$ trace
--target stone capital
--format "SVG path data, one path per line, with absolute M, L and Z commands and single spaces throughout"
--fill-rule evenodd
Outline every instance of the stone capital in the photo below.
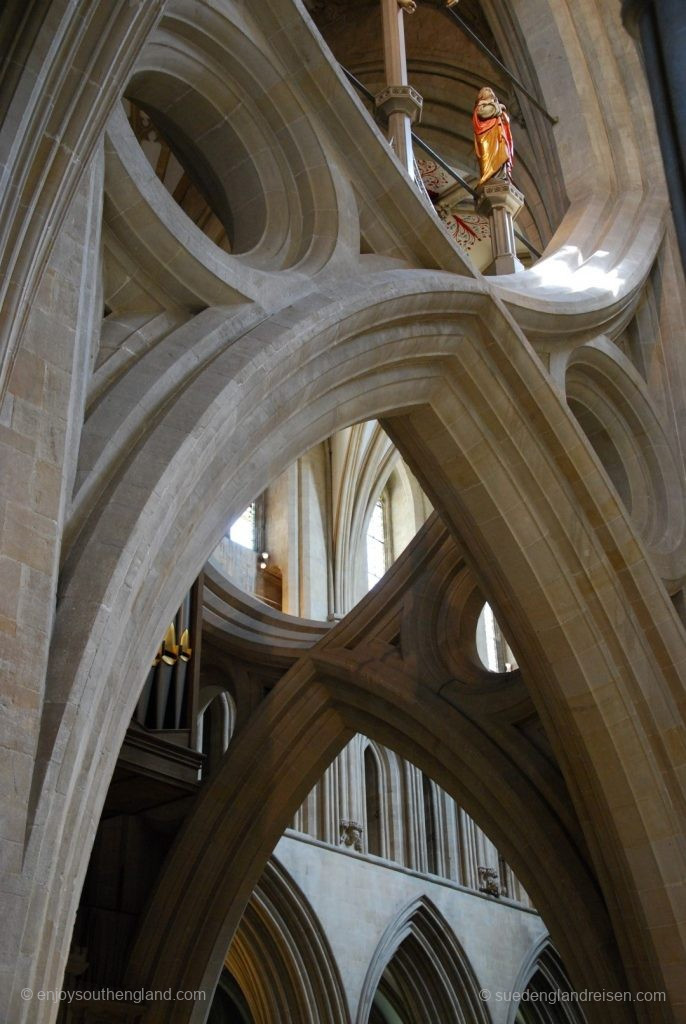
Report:
M 418 122 L 421 118 L 423 103 L 422 97 L 416 89 L 409 85 L 390 85 L 377 94 L 375 98 L 375 108 L 387 118 L 396 113 L 402 113 L 408 116 L 412 124 Z
M 487 216 L 496 210 L 501 209 L 506 209 L 514 220 L 524 205 L 524 195 L 507 179 L 492 178 L 477 189 L 477 212 Z

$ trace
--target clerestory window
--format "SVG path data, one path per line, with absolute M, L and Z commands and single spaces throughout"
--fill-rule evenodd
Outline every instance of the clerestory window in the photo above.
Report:
M 384 494 L 375 504 L 370 520 L 367 532 L 367 564 L 368 586 L 369 591 L 380 580 L 385 573 L 389 565 L 388 521 L 387 510 L 387 503 Z

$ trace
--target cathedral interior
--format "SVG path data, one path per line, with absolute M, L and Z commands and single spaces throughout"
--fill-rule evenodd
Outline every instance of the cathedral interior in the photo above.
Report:
M 686 6 L 678 0 L 11 0 L 0 13 L 0 770 L 0 1021 L 19 1024 L 686 1024 Z

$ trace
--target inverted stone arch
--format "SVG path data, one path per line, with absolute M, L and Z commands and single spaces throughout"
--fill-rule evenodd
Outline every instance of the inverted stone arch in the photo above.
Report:
M 435 752 L 450 736 L 464 761 L 445 784 L 467 786 L 478 797 L 470 799 L 469 807 L 473 814 L 485 813 L 494 817 L 487 827 L 503 828 L 507 843 L 518 843 L 517 832 L 525 827 L 526 841 L 535 853 L 526 869 L 535 878 L 531 888 L 537 895 L 540 887 L 544 907 L 553 892 L 567 891 L 570 902 L 562 912 L 565 920 L 572 911 L 577 918 L 577 901 L 585 914 L 596 898 L 592 887 L 590 893 L 582 877 L 565 886 L 564 870 L 559 865 L 560 852 L 565 841 L 558 825 L 540 805 L 529 808 L 531 815 L 527 817 L 526 804 L 498 805 L 506 785 L 513 785 L 513 762 L 510 756 L 503 760 L 493 747 L 476 755 L 472 741 L 466 737 L 448 706 L 438 702 L 430 690 L 415 692 L 411 680 L 390 663 L 379 664 L 373 677 L 382 689 L 376 696 L 365 689 L 371 670 L 368 651 L 360 655 L 365 669 L 364 680 L 359 680 L 359 663 L 341 664 L 326 658 L 323 649 L 317 656 L 321 668 L 332 676 L 331 691 L 333 700 L 341 707 L 348 705 L 349 697 L 344 684 L 348 676 L 358 679 L 359 693 L 350 704 L 350 712 L 375 703 L 378 720 L 354 718 L 352 724 L 388 747 L 399 745 L 406 755 L 436 777 L 444 780 L 448 777 L 435 758 Z M 215 809 L 219 817 L 216 822 L 196 820 L 189 826 L 188 835 L 193 845 L 199 836 L 211 836 L 216 846 L 218 876 L 207 878 L 204 861 L 196 845 L 191 855 L 194 875 L 201 887 L 206 886 L 208 904 L 203 903 L 203 894 L 197 888 L 192 895 L 180 876 L 184 869 L 184 858 L 170 866 L 168 877 L 188 901 L 199 921 L 195 930 L 187 918 L 184 925 L 170 925 L 170 934 L 179 931 L 208 940 L 208 930 L 216 925 L 229 877 L 235 881 L 233 870 L 227 871 L 220 850 L 234 863 L 226 845 L 235 843 L 238 818 L 226 814 L 227 804 L 233 806 L 233 785 L 246 797 L 245 782 L 255 782 L 253 769 L 247 767 L 248 776 L 236 778 L 236 763 L 227 764 L 223 781 L 218 782 L 220 797 Z M 423 721 L 430 706 L 435 726 L 438 721 L 444 731 L 442 739 L 425 737 L 422 747 L 398 738 L 397 724 L 390 710 L 402 694 L 408 695 L 403 721 L 406 732 L 409 724 L 416 741 L 418 709 L 424 711 Z M 375 622 L 388 616 L 389 595 L 382 589 L 370 595 L 338 630 L 343 644 L 358 633 L 365 620 Z M 257 798 L 258 803 L 253 813 L 247 812 L 245 819 L 256 836 L 265 837 L 263 812 L 266 793 L 274 800 L 272 808 L 281 808 L 285 792 L 274 793 L 272 787 L 283 782 L 283 765 L 275 764 L 275 778 Z M 270 712 L 271 720 L 280 722 L 280 730 L 295 726 L 301 751 L 317 756 L 320 734 L 315 724 L 310 739 L 302 734 L 303 720 L 293 724 L 282 706 Z M 391 600 L 395 600 L 396 575 L 416 572 L 417 548 L 425 543 L 423 536 L 390 573 L 387 582 L 391 587 Z M 592 950 L 593 971 L 599 970 L 598 958 L 605 959 L 605 951 L 597 945 L 596 925 L 589 920 L 581 925 Z M 262 751 L 272 751 L 274 737 L 262 737 L 252 732 L 247 749 L 258 752 L 262 768 Z M 437 537 L 446 537 L 435 519 L 428 533 L 433 552 Z M 199 966 L 203 956 L 193 946 L 193 952 L 181 956 L 181 960 Z M 501 775 L 495 791 L 489 798 L 484 791 L 491 777 L 500 771 Z M 160 891 L 161 905 L 168 911 L 170 892 L 164 884 Z M 576 965 L 579 952 L 572 941 L 569 960 Z M 445 560 L 444 543 L 433 556 L 442 564 Z M 533 862 L 545 849 L 549 858 L 547 863 Z M 249 860 L 248 868 L 259 872 L 260 864 Z M 280 733 L 287 751 L 291 751 L 291 741 Z M 156 920 L 150 932 L 151 937 L 156 935 L 160 922 Z M 217 953 L 220 961 L 224 951 L 220 943 Z M 288 769 L 293 783 L 295 771 Z M 305 705 L 309 712 L 310 704 L 306 696 Z M 427 750 L 432 758 L 427 765 Z
M 484 1002 L 478 995 L 478 982 L 467 955 L 445 919 L 428 897 L 421 896 L 411 902 L 389 925 L 381 938 L 372 958 L 363 985 L 358 1005 L 356 1024 L 368 1024 L 374 996 L 384 973 L 394 959 L 400 959 L 399 972 L 406 981 L 406 988 L 418 998 L 410 1010 L 423 1012 L 428 1020 L 439 1021 L 443 1024 L 490 1024 L 490 1018 Z M 412 952 L 402 958 L 403 946 L 406 942 L 412 946 Z
M 349 1024 L 350 1016 L 338 968 L 327 939 L 307 899 L 283 866 L 273 856 L 268 862 L 247 906 L 239 928 L 226 957 L 226 965 L 238 982 L 248 1002 L 256 1024 L 273 1024 L 278 1021 L 296 1021 L 300 1024 Z
M 384 661 L 372 666 L 366 652 L 359 663 L 352 654 L 323 652 L 305 659 L 272 691 L 244 733 L 237 737 L 222 768 L 202 795 L 168 864 L 133 951 L 128 985 L 140 985 L 142 977 L 159 987 L 171 969 L 180 984 L 179 965 L 183 965 L 183 983 L 212 990 L 232 934 L 270 847 L 277 840 L 289 814 L 322 771 L 322 762 L 332 759 L 353 732 L 362 732 L 413 762 L 451 794 L 500 846 L 536 902 L 552 932 L 558 936 L 569 966 L 581 986 L 620 990 L 625 983 L 616 955 L 603 901 L 559 818 L 510 759 L 475 726 L 429 690 L 410 686 L 410 678 Z M 202 1021 L 203 1003 L 196 1006 L 153 1007 L 144 1023 Z M 597 1021 L 626 1022 L 626 1012 L 603 1006 Z M 571 913 L 586 939 L 581 946 L 567 928 Z M 280 722 L 278 735 L 269 730 L 273 721 Z M 177 937 L 166 949 L 164 935 Z
M 619 941 L 638 988 L 660 988 L 655 977 L 662 932 L 649 933 L 651 890 L 671 898 L 672 872 L 682 859 L 667 864 L 649 840 L 656 830 L 678 849 L 681 837 L 674 813 L 684 805 L 678 777 L 680 666 L 685 638 L 670 604 L 590 449 L 535 356 L 508 316 L 482 285 L 426 272 L 380 274 L 351 299 L 350 281 L 313 302 L 311 297 L 233 345 L 180 393 L 168 423 L 163 417 L 134 453 L 113 488 L 109 505 L 91 516 L 82 544 L 63 574 L 56 635 L 58 639 L 49 698 L 55 713 L 44 728 L 34 790 L 35 834 L 29 855 L 48 860 L 36 874 L 45 884 L 36 890 L 38 923 L 46 911 L 42 893 L 50 895 L 51 916 L 61 920 L 77 897 L 58 877 L 82 878 L 94 822 L 137 695 L 129 680 L 142 677 L 165 625 L 220 536 L 228 514 L 236 514 L 296 456 L 346 423 L 379 415 L 467 553 L 485 592 L 517 641 L 516 653 L 573 795 L 608 903 L 614 912 Z M 299 790 L 301 800 L 341 744 L 341 724 L 331 709 L 317 728 L 327 743 Z M 105 639 L 133 616 L 139 629 L 121 658 Z M 50 935 L 35 962 L 39 971 L 57 974 Z M 55 843 L 40 844 L 44 822 L 51 820 Z M 171 568 L 167 552 L 179 552 Z
M 554 131 L 562 143 L 551 156 L 551 167 L 558 167 L 571 204 L 543 259 L 529 272 L 493 280 L 493 291 L 508 303 L 530 339 L 537 337 L 554 346 L 562 334 L 580 344 L 595 326 L 595 332 L 620 330 L 627 323 L 663 237 L 664 215 L 667 203 L 661 168 L 655 164 L 644 170 L 645 138 L 656 139 L 649 95 L 642 76 L 635 46 L 622 30 L 619 11 L 598 0 L 583 5 L 550 0 L 514 8 L 504 0 L 492 3 L 494 25 L 503 53 L 516 57 L 512 62 L 525 69 L 524 77 L 537 76 L 544 101 L 549 97 L 561 124 Z M 338 74 L 329 56 L 321 53 L 316 32 L 308 21 L 293 16 L 289 0 L 267 0 L 255 9 L 255 19 L 266 28 L 275 16 L 287 18 L 290 30 L 283 38 L 283 58 L 298 76 L 303 73 L 303 55 L 310 55 L 319 77 L 318 88 L 326 81 L 329 110 L 338 126 L 350 102 L 337 82 Z M 615 96 L 617 121 L 601 116 L 607 94 Z M 538 143 L 550 150 L 547 127 L 537 124 Z M 541 115 L 523 99 L 527 120 L 536 123 Z M 659 153 L 655 143 L 650 152 Z

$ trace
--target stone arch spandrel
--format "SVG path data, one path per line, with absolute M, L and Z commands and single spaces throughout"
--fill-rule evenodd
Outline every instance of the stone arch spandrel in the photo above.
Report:
M 276 270 L 295 266 L 314 273 L 329 261 L 340 239 L 358 253 L 359 239 L 352 193 L 340 174 L 334 183 L 325 134 L 319 132 L 299 91 L 284 73 L 275 52 L 253 23 L 249 12 L 236 4 L 217 5 L 206 3 L 197 5 L 192 18 L 185 9 L 169 6 L 139 59 L 126 93 L 156 112 L 173 135 L 194 142 L 223 188 L 225 207 L 236 232 L 238 262 L 257 268 Z M 339 211 L 339 198 L 345 191 L 348 205 Z
M 595 845 L 594 856 L 611 906 L 630 896 L 639 910 L 626 938 L 634 962 L 644 961 L 649 890 L 668 892 L 674 868 L 651 843 L 657 816 L 670 843 L 679 835 L 672 810 L 682 803 L 678 778 L 679 748 L 663 737 L 681 735 L 678 710 L 683 634 L 667 598 L 583 437 L 532 351 L 502 308 L 477 284 L 427 272 L 395 273 L 329 290 L 318 302 L 296 303 L 232 347 L 180 393 L 170 419 L 159 422 L 123 468 L 106 508 L 96 510 L 62 583 L 56 636 L 70 642 L 56 649 L 51 695 L 55 717 L 45 725 L 34 794 L 40 822 L 53 813 L 66 840 L 56 856 L 49 843 L 40 849 L 47 883 L 64 871 L 81 878 L 88 854 L 81 839 L 85 821 L 99 808 L 135 699 L 128 680 L 141 677 L 164 626 L 221 534 L 227 515 L 236 514 L 294 458 L 344 424 L 381 415 L 431 498 L 459 538 L 501 620 L 506 623 L 566 774 L 590 843 L 595 830 L 618 829 L 622 838 Z M 139 629 L 119 661 L 107 639 L 133 617 Z M 82 780 L 81 799 L 55 797 L 58 775 L 73 795 L 76 778 Z M 57 904 L 70 899 L 67 886 L 52 891 Z M 111 766 L 96 776 L 88 769 L 94 763 Z M 645 800 L 651 801 L 651 823 L 645 821 Z

